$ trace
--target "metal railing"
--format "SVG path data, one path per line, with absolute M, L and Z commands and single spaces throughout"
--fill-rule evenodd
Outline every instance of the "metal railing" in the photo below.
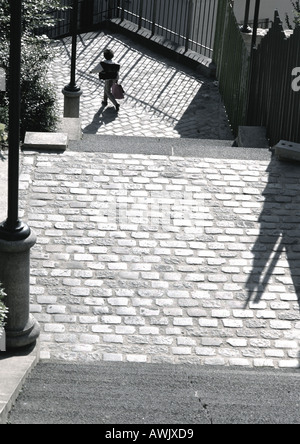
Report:
M 239 126 L 246 124 L 247 116 L 248 90 L 248 85 L 250 65 L 250 56 L 243 38 L 233 10 L 232 4 L 227 0 L 220 0 L 218 9 L 217 26 L 213 59 L 217 67 L 217 77 L 219 81 L 219 87 L 234 134 L 237 135 Z
M 271 146 L 283 139 L 293 142 L 300 143 L 300 108 L 299 91 L 294 91 L 292 87 L 292 74 L 293 68 L 300 66 L 300 52 L 299 48 L 300 34 L 300 27 L 296 28 L 288 39 L 285 33 L 278 12 L 275 13 L 275 18 L 270 29 L 259 45 L 251 46 L 251 54 L 247 49 L 242 35 L 229 0 L 220 0 L 218 9 L 217 28 L 213 59 L 217 66 L 217 77 L 219 81 L 220 90 L 234 134 L 237 135 L 239 126 L 247 125 L 256 126 L 265 126 Z
M 216 15 L 218 0 L 118 0 L 117 11 L 118 17 L 122 20 L 128 20 L 136 24 L 140 29 L 144 28 L 151 31 L 152 35 L 159 35 L 184 48 L 185 51 L 191 50 L 202 54 L 208 57 L 212 58 L 216 19 Z
M 127 20 L 137 25 L 139 29 L 143 28 L 150 31 L 152 35 L 159 35 L 170 41 L 177 46 L 182 47 L 185 52 L 192 50 L 212 59 L 218 0 L 79 0 L 78 33 L 94 30 L 107 20 L 118 17 L 122 21 Z M 50 38 L 55 38 L 70 35 L 71 11 L 67 10 L 59 12 L 52 12 L 59 21 L 56 26 L 46 31 Z M 72 6 L 74 0 L 61 0 L 62 6 Z
M 273 22 L 268 18 L 264 18 L 266 19 L 259 19 L 258 23 L 258 27 L 261 29 L 270 29 L 270 26 L 271 28 Z M 248 24 L 251 28 L 253 28 L 254 22 L 254 20 L 250 20 L 249 19 Z M 241 24 L 242 26 L 242 23 Z
M 98 28 L 103 23 L 116 15 L 117 0 L 78 0 L 78 33 L 88 32 Z M 39 29 L 38 34 L 45 33 L 51 38 L 59 38 L 71 35 L 71 21 L 73 0 L 61 0 L 61 7 L 66 7 L 66 9 L 61 11 L 50 11 L 56 20 L 55 27 Z
M 295 67 L 300 67 L 300 50 L 299 46 L 300 36 L 300 27 L 297 27 L 289 38 L 286 37 L 278 12 L 276 10 L 274 22 L 269 32 L 263 39 L 260 45 L 252 50 L 252 57 L 249 88 L 249 99 L 247 125 L 257 125 L 266 126 L 271 145 L 274 145 L 282 139 L 293 142 L 300 143 L 300 91 L 295 91 L 292 87 L 292 72 Z

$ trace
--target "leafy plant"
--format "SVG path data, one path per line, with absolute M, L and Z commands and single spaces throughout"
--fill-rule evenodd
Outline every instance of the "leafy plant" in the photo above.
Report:
M 7 135 L 5 124 L 1 124 L 0 122 L 0 148 L 5 146 L 7 141 L 8 136 Z
M 6 296 L 6 295 L 2 287 L 0 285 L 0 329 L 4 327 L 5 325 L 5 320 L 7 317 L 8 310 L 6 306 L 4 304 L 3 300 Z
M 294 9 L 294 17 L 292 23 L 290 19 L 290 18 L 288 14 L 286 14 L 286 23 L 289 29 L 293 29 L 296 27 L 300 26 L 300 0 L 295 0 L 297 1 L 291 1 L 291 3 Z
M 47 70 L 52 58 L 52 53 L 50 41 L 46 35 L 38 36 L 38 30 L 54 26 L 56 22 L 53 12 L 65 9 L 61 4 L 60 0 L 23 0 L 22 4 L 23 10 L 23 24 L 21 74 L 21 137 L 24 138 L 26 131 L 51 131 L 55 130 L 57 122 L 56 97 L 53 86 L 47 81 Z M 6 0 L 0 0 L 0 66 L 4 68 L 8 78 L 9 68 L 10 19 L 10 3 Z M 0 121 L 7 126 L 8 118 L 7 112 L 9 96 L 9 82 L 7 81 L 7 88 L 6 92 L 0 92 Z
M 29 35 L 26 32 L 23 37 L 22 48 L 21 77 L 21 137 L 24 138 L 26 131 L 51 131 L 55 130 L 57 122 L 56 94 L 54 88 L 47 80 L 47 70 L 52 57 L 52 52 L 48 39 L 44 36 L 40 37 Z

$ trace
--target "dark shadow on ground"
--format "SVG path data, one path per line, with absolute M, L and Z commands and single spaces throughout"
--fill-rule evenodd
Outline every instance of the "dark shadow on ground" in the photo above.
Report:
M 202 139 L 231 140 L 234 138 L 229 126 L 228 120 L 222 100 L 219 92 L 217 83 L 206 79 L 203 83 L 175 127 L 179 134 L 183 137 Z M 194 133 L 191 134 L 190 128 L 193 121 Z
M 248 298 L 246 306 L 252 301 L 259 303 L 267 289 L 268 284 L 285 288 L 280 295 L 280 303 L 276 306 L 277 312 L 277 319 L 285 321 L 300 321 L 300 223 L 300 165 L 280 162 L 273 157 L 268 168 L 269 176 L 263 195 L 265 199 L 264 206 L 259 218 L 260 226 L 260 233 L 252 250 L 254 257 L 252 269 L 246 285 L 248 292 Z M 289 264 L 290 276 L 286 274 L 286 260 Z M 293 309 L 288 309 L 288 303 Z M 300 355 L 294 356 L 299 359 Z
M 253 299 L 258 302 L 262 297 L 272 276 L 277 284 L 284 283 L 291 292 L 296 292 L 298 303 L 300 306 L 300 196 L 299 192 L 300 186 L 300 172 L 299 165 L 294 165 L 290 163 L 281 163 L 273 158 L 268 168 L 269 176 L 268 182 L 263 192 L 265 200 L 262 212 L 259 219 L 260 225 L 260 233 L 253 248 L 254 260 L 253 268 L 250 275 L 247 283 L 248 293 L 248 302 Z M 292 280 L 285 276 L 284 269 L 281 269 L 279 262 L 285 253 L 288 262 L 291 274 Z M 274 275 L 276 265 L 278 268 L 277 273 Z
M 21 348 L 17 350 L 8 350 L 4 352 L 0 352 L 0 361 L 3 360 L 9 359 L 13 357 L 17 357 L 28 356 L 33 352 L 36 346 L 36 342 L 34 342 L 34 343 L 28 346 Z
M 88 134 L 97 134 L 97 131 L 104 125 L 106 125 L 112 122 L 117 118 L 117 114 L 115 108 L 113 107 L 105 108 L 103 105 L 95 115 L 93 120 L 88 126 L 83 129 L 83 133 Z

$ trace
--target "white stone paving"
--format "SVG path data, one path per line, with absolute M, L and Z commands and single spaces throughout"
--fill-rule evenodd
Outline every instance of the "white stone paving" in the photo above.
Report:
M 299 167 L 276 162 L 181 158 L 157 156 L 68 152 L 60 155 L 25 155 L 21 180 L 23 217 L 38 234 L 38 242 L 32 253 L 31 289 L 32 311 L 42 326 L 42 357 L 78 361 L 107 360 L 130 362 L 160 362 L 242 366 L 299 367 L 300 314 L 299 309 L 300 256 L 299 241 Z

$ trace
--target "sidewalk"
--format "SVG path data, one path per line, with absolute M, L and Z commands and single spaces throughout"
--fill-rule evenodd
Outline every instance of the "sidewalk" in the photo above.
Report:
M 0 425 L 6 424 L 7 422 L 8 415 L 20 392 L 27 377 L 39 361 L 39 343 L 37 346 L 23 351 L 16 352 L 12 354 L 8 352 L 1 352 L 0 355 Z

